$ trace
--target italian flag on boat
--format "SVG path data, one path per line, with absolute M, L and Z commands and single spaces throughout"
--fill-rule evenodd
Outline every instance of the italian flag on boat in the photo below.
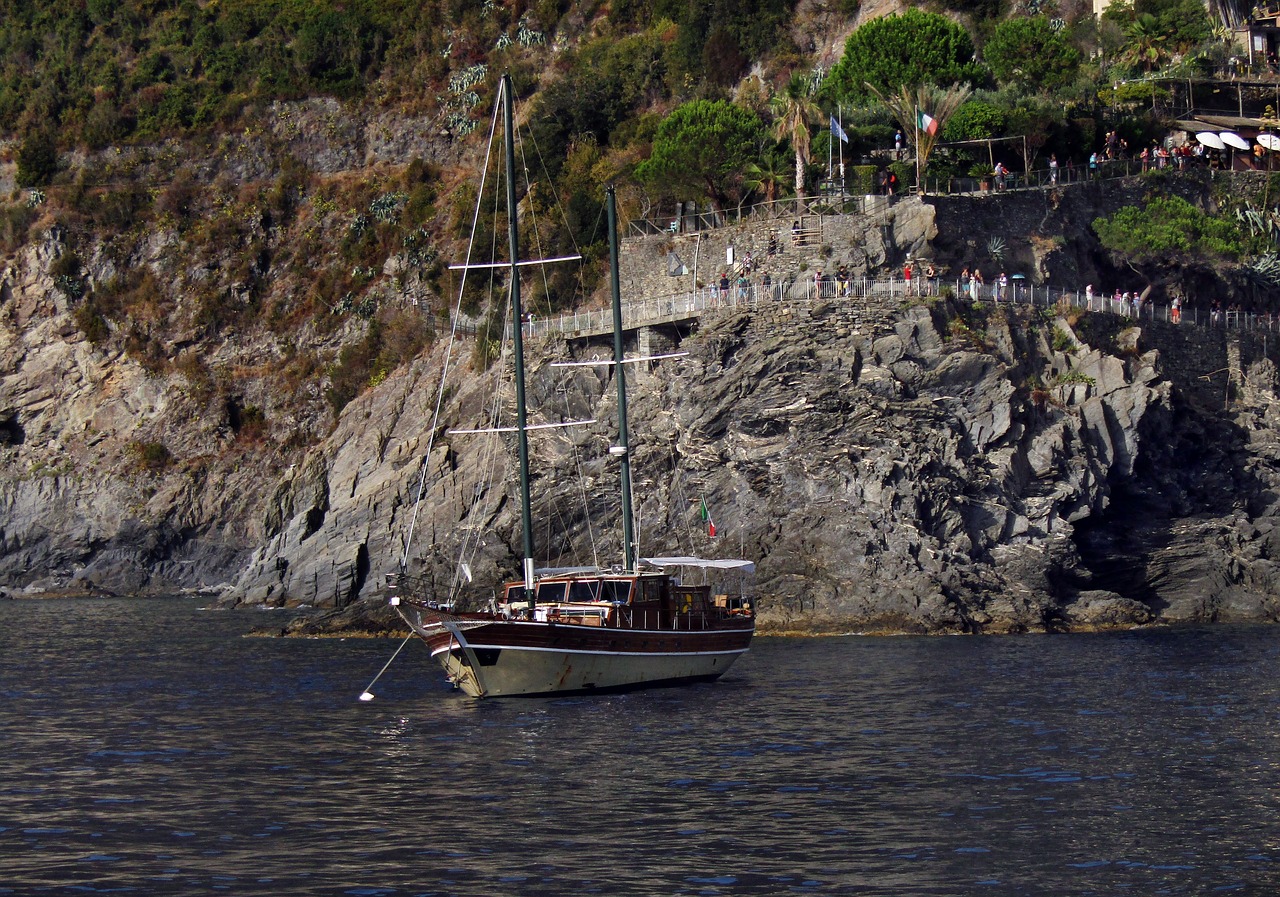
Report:
M 936 134 L 938 129 L 937 121 L 922 110 L 917 109 L 917 124 L 919 129 L 931 135 Z
M 716 536 L 716 527 L 710 513 L 704 498 L 701 500 L 700 513 L 701 520 L 708 524 L 708 535 L 712 537 Z

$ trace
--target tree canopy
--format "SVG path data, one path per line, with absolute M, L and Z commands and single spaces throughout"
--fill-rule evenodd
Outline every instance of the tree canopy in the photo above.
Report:
M 1068 42 L 1062 28 L 1055 28 L 1045 15 L 1007 19 L 998 23 L 983 48 L 983 58 L 995 78 L 1002 83 L 1050 90 L 1068 81 L 1078 68 L 1081 54 Z
M 875 19 L 856 29 L 848 38 L 842 58 L 832 69 L 823 87 L 834 101 L 849 102 L 864 98 L 869 94 L 868 85 L 883 94 L 896 93 L 900 88 L 931 84 L 942 86 L 982 80 L 983 69 L 973 61 L 974 45 L 966 30 L 942 15 L 909 8 L 903 13 Z
M 766 134 L 764 124 L 755 113 L 726 101 L 697 100 L 679 106 L 661 122 L 654 137 L 652 156 L 636 168 L 637 177 L 647 183 L 668 190 L 704 190 L 721 210 L 727 206 L 748 164 L 760 157 Z
M 808 79 L 798 73 L 794 73 L 783 91 L 776 95 L 771 101 L 776 117 L 774 123 L 774 135 L 780 142 L 789 141 L 793 147 L 795 162 L 795 184 L 798 197 L 803 201 L 805 184 L 805 170 L 810 157 L 811 143 L 810 124 L 819 117 L 819 110 L 813 99 Z
M 1123 259 L 1136 264 L 1149 264 L 1181 257 L 1210 257 L 1228 259 L 1238 259 L 1244 250 L 1242 236 L 1236 224 L 1228 219 L 1211 216 L 1177 195 L 1153 196 L 1144 206 L 1125 206 L 1109 217 L 1095 219 L 1093 227 L 1104 247 Z

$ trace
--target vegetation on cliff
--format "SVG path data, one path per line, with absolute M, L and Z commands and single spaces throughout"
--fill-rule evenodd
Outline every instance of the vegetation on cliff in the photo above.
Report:
M 383 382 L 430 344 L 459 282 L 447 267 L 477 211 L 481 239 L 501 233 L 506 221 L 480 206 L 466 180 L 498 75 L 510 70 L 518 88 L 534 185 L 522 199 L 522 209 L 550 213 L 540 249 L 549 255 L 580 252 L 587 264 L 529 283 L 528 305 L 539 316 L 588 302 L 597 287 L 605 252 L 600 185 L 618 183 L 623 217 L 669 217 L 676 201 L 723 207 L 819 191 L 837 113 L 848 135 L 844 157 L 881 165 L 904 116 L 862 88 L 872 80 L 890 95 L 913 86 L 968 81 L 974 93 L 945 123 L 946 140 L 1026 137 L 1027 158 L 1006 163 L 1036 167 L 1051 153 L 1080 163 L 1110 129 L 1137 148 L 1164 131 L 1159 80 L 1115 86 L 1134 76 L 1203 73 L 1230 54 L 1196 0 L 1145 0 L 1115 5 L 1098 20 L 1080 0 L 1041 0 L 1021 6 L 960 2 L 865 21 L 856 1 L 815 6 L 782 0 L 748 2 L 432 0 L 423 3 L 311 0 L 55 0 L 39 5 L 0 0 L 0 248 L 7 273 L 0 287 L 1 356 L 8 385 L 0 411 L 0 449 L 12 470 L 75 471 L 84 480 L 57 479 L 70 508 L 102 471 L 117 471 L 129 518 L 164 527 L 163 545 L 190 545 L 211 532 L 238 553 L 253 539 L 250 518 L 278 473 L 331 433 L 354 398 Z M 1260 272 L 1271 219 L 1266 199 L 1249 207 L 1225 199 L 1210 211 L 1236 220 L 1246 259 Z M 40 518 L 48 498 L 31 493 L 9 501 L 31 513 L 6 529 L 7 548 L 27 538 L 58 542 Z M 469 279 L 462 311 L 484 349 L 495 276 Z M 83 534 L 86 553 L 110 544 L 122 516 L 113 505 Z M 960 149 L 930 161 L 934 174 L 988 165 L 984 151 Z M 56 547 L 21 555 L 25 565 L 75 564 Z M 219 488 L 233 473 L 244 495 Z M 921 64 L 903 69 L 903 52 Z

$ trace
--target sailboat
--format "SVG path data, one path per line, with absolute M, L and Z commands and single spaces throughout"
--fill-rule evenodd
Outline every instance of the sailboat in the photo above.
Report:
M 754 609 L 749 599 L 715 592 L 707 581 L 711 571 L 751 573 L 755 564 L 740 559 L 704 559 L 690 556 L 639 558 L 633 516 L 624 363 L 640 359 L 625 359 L 617 260 L 616 204 L 612 187 L 607 194 L 614 332 L 613 378 L 617 391 L 619 441 L 608 452 L 620 460 L 622 559 L 617 565 L 540 569 L 535 565 L 530 489 L 527 415 L 519 274 L 519 236 L 517 227 L 511 81 L 504 75 L 499 92 L 503 120 L 510 255 L 509 294 L 513 341 L 523 558 L 522 578 L 500 584 L 486 609 L 468 612 L 434 599 L 406 570 L 407 550 L 399 572 L 388 577 L 390 603 L 437 660 L 454 686 L 475 698 L 599 692 L 710 681 L 719 678 L 748 649 L 755 630 Z M 681 573 L 700 569 L 703 583 L 683 583 Z

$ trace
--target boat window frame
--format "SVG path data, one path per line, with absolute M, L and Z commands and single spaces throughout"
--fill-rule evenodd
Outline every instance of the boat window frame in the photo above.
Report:
M 601 580 L 600 600 L 617 605 L 629 605 L 635 592 L 634 585 L 636 580 L 632 577 L 620 578 L 609 577 Z M 622 597 L 618 597 L 619 585 L 626 591 Z
M 569 581 L 568 596 L 567 601 L 572 604 L 593 603 L 600 601 L 601 580 L 592 578 L 590 579 L 576 579 Z
M 550 581 L 541 581 L 536 584 L 535 598 L 539 604 L 554 604 L 565 603 L 570 590 L 570 580 L 552 580 Z M 548 593 L 559 592 L 558 597 L 551 597 Z

